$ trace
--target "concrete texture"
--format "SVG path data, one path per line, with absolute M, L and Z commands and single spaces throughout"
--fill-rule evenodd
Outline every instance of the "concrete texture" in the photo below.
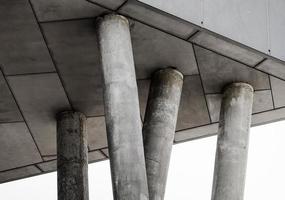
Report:
M 53 157 L 51 161 L 49 161 L 38 164 L 37 165 L 42 171 L 47 172 L 52 172 L 57 170 L 57 162 L 56 157 L 57 156 Z M 92 151 L 88 153 L 88 163 L 91 163 L 103 160 L 104 159 L 106 159 L 106 156 L 99 150 L 95 151 Z M 89 137 L 88 135 L 88 139 L 89 141 Z
M 284 80 L 285 78 L 285 64 L 282 63 L 271 59 L 267 59 L 259 65 L 257 66 L 257 70 L 258 69 L 267 73 L 271 74 Z
M 100 45 L 102 67 L 104 84 L 104 98 L 105 102 L 106 121 L 112 178 L 114 199 L 122 200 L 126 199 L 133 200 L 148 200 L 148 193 L 142 136 L 142 129 L 139 109 L 138 92 L 137 88 L 130 33 L 128 20 L 122 16 L 116 15 L 108 15 L 97 20 L 99 47 Z M 131 162 L 135 160 L 137 162 Z
M 218 123 L 214 123 L 208 125 L 197 127 L 190 129 L 180 131 L 176 132 L 174 142 L 177 143 L 194 140 L 194 139 L 198 139 L 206 137 L 209 137 L 217 134 L 218 130 Z
M 93 117 L 87 119 L 87 123 L 88 131 L 87 129 L 88 135 L 88 139 L 89 149 L 92 150 L 100 149 L 108 147 L 107 146 L 107 141 L 106 130 L 105 117 Z
M 179 130 L 186 129 L 189 127 L 194 127 L 204 125 L 210 123 L 210 119 L 208 114 L 206 102 L 203 91 L 201 80 L 199 76 L 185 76 L 184 79 L 183 88 L 179 110 L 178 115 L 176 130 Z M 195 115 L 192 114 L 195 113 Z
M 285 97 L 284 93 L 285 89 L 285 83 L 284 81 L 277 78 L 271 76 L 270 78 L 271 82 L 273 98 L 274 100 L 274 104 L 276 108 L 283 107 L 285 106 Z
M 1 72 L 0 73 L 0 89 L 1 93 L 0 110 L 0 122 L 16 122 L 23 121 L 23 119 L 17 105 L 13 96 L 5 79 L 5 78 Z
M 182 92 L 180 105 L 178 114 L 178 118 L 176 128 L 177 131 L 194 127 L 204 125 L 210 123 L 210 119 L 208 114 L 206 102 L 203 91 L 200 78 L 197 74 L 192 76 L 184 76 L 184 79 Z M 138 83 L 139 90 L 140 106 L 141 111 L 142 119 L 144 119 L 147 101 L 148 94 L 149 92 L 150 80 L 139 80 Z M 191 113 L 197 113 L 194 115 Z
M 33 7 L 38 18 L 40 22 L 50 21 L 54 21 L 72 19 L 80 18 L 93 17 L 97 16 L 101 14 L 107 10 L 101 7 L 90 3 L 90 2 L 82 0 L 51 0 L 45 1 L 47 0 L 31 0 Z
M 36 20 L 30 7 L 28 0 L 16 1 L 18 0 L 12 0 L 10 1 L 5 1 L 1 2 L 0 9 L 0 29 L 6 31 L 1 31 L 0 34 L 1 49 L 0 50 L 0 62 L 3 69 L 4 73 L 9 75 L 14 74 L 31 73 L 48 72 L 55 71 L 52 61 L 50 57 L 47 49 L 44 42 Z
M 49 161 L 54 160 L 58 157 L 54 155 L 49 155 L 51 156 L 42 156 L 42 157 L 44 161 Z
M 235 60 L 239 60 L 241 62 L 251 66 L 254 66 L 263 60 L 263 56 L 259 55 L 258 54 L 234 44 L 231 43 L 221 38 L 215 36 L 209 33 L 203 32 L 199 32 L 199 33 L 194 36 L 194 37 L 189 40 L 194 43 L 215 51 L 219 53 L 227 56 Z
M 192 44 L 162 32 L 138 22 L 133 23 L 131 20 L 131 32 L 133 48 L 136 70 L 136 74 L 138 79 L 150 78 L 152 73 L 161 68 L 169 66 L 177 66 L 177 69 L 185 75 L 189 75 L 198 74 L 198 71 L 194 55 Z
M 149 200 L 163 200 L 165 192 L 168 170 L 173 142 L 175 133 L 176 124 L 179 106 L 183 83 L 183 76 L 179 71 L 169 68 L 153 73 L 151 84 L 143 127 L 144 148 L 146 164 L 147 176 L 149 192 Z
M 55 124 L 54 116 L 60 110 L 70 109 L 67 95 L 74 109 L 79 110 L 92 119 L 90 124 L 88 135 L 92 137 L 88 144 L 92 149 L 103 148 L 97 150 L 108 154 L 103 124 L 104 111 L 99 56 L 94 17 L 100 14 L 102 10 L 111 11 L 99 6 L 101 4 L 116 10 L 125 0 L 95 0 L 98 4 L 90 4 L 86 2 L 77 0 L 44 1 L 38 0 L 12 0 L 0 3 L 0 27 L 2 31 L 0 35 L 1 48 L 0 53 L 0 67 L 3 72 L 3 80 L 0 75 L 1 96 L 0 101 L 0 122 L 14 125 L 21 122 L 25 123 L 30 134 L 23 134 L 24 141 L 30 141 L 32 135 L 39 147 L 44 161 L 50 161 L 56 158 L 55 153 Z M 139 78 L 145 80 L 138 80 L 141 113 L 144 115 L 149 85 L 148 77 L 159 68 L 169 65 L 177 65 L 182 72 L 195 72 L 196 75 L 186 76 L 183 91 L 180 111 L 175 142 L 181 142 L 217 134 L 217 123 L 210 122 L 204 91 L 209 95 L 214 95 L 219 93 L 224 84 L 238 80 L 254 82 L 264 98 L 260 102 L 259 110 L 266 110 L 253 115 L 252 125 L 254 126 L 285 119 L 284 102 L 285 90 L 283 86 L 284 74 L 284 62 L 276 59 L 271 56 L 282 58 L 284 53 L 282 41 L 277 40 L 283 32 L 283 16 L 282 12 L 283 4 L 280 0 L 268 3 L 269 25 L 267 30 L 272 56 L 259 53 L 260 49 L 255 50 L 210 31 L 203 25 L 199 27 L 178 16 L 189 15 L 203 10 L 188 11 L 198 6 L 189 8 L 189 4 L 200 5 L 201 1 L 164 1 L 156 0 L 155 2 L 171 9 L 178 9 L 176 17 L 174 12 L 164 12 L 163 7 L 155 8 L 146 4 L 142 1 L 134 1 L 130 0 L 118 10 L 131 18 L 133 48 L 139 50 L 135 54 L 135 64 L 142 66 L 136 72 Z M 0 182 L 26 177 L 39 174 L 39 170 L 31 170 L 25 175 L 25 166 L 33 166 L 34 161 L 29 157 L 22 157 L 28 160 L 19 159 L 17 148 L 9 148 L 9 171 L 5 171 Z M 188 37 L 192 27 L 199 32 L 191 38 L 199 40 L 199 45 L 204 52 L 210 52 L 204 54 L 199 50 L 191 51 L 192 45 Z M 271 111 L 266 109 L 272 106 L 269 100 L 270 87 L 268 74 L 272 75 L 271 85 L 273 89 L 272 98 L 275 105 Z M 255 68 L 253 66 L 259 58 L 267 59 Z M 180 7 L 175 7 L 176 3 L 188 12 L 179 14 Z M 100 160 L 101 155 L 95 150 L 94 158 Z M 197 68 L 194 52 L 197 56 L 201 75 Z M 234 1 L 221 1 L 223 6 Z M 248 21 L 252 21 L 250 14 L 245 15 Z M 258 7 L 253 14 L 253 18 L 258 10 L 263 10 Z M 6 128 L 3 135 L 11 133 Z M 33 151 L 32 155 L 37 155 L 38 151 Z M 0 161 L 7 158 L 0 156 Z M 204 21 L 203 17 L 196 22 Z M 149 54 L 155 51 L 154 57 Z M 244 28 L 237 31 L 248 30 Z M 247 2 L 242 5 L 251 4 Z
M 256 91 L 254 94 L 253 108 L 252 113 L 257 113 L 266 111 L 274 109 L 273 108 L 272 95 L 270 90 L 264 90 L 262 91 Z M 222 99 L 222 95 L 220 94 L 209 94 L 211 95 L 206 95 L 207 102 L 212 122 L 219 122 L 221 103 Z
M 57 74 L 40 74 L 37 75 L 12 76 L 8 78 L 9 83 L 13 90 L 17 101 L 18 101 L 24 115 L 27 123 L 30 128 L 33 135 L 39 147 L 40 151 L 42 155 L 56 155 L 56 124 L 55 115 L 59 112 L 70 108 L 67 98 L 61 85 Z
M 152 7 L 142 3 L 139 1 L 128 1 L 118 12 L 124 15 L 130 16 L 131 17 L 139 21 L 142 21 L 151 26 L 153 26 L 166 32 L 169 33 L 176 35 L 184 39 L 188 39 L 190 35 L 194 33 L 196 31 L 195 27 L 191 24 L 182 20 L 178 20 L 173 17 L 173 16 L 157 12 L 157 10 Z
M 71 111 L 64 111 L 57 115 L 57 165 L 58 189 L 58 199 L 63 200 L 89 200 L 88 185 L 88 141 L 86 125 L 86 117 L 82 113 Z
M 58 170 L 57 169 L 57 160 L 54 160 L 46 162 L 38 164 L 37 163 L 37 167 L 39 167 L 42 171 L 46 172 L 50 172 Z
M 11 171 L 0 172 L 0 177 L 1 183 L 2 183 L 15 180 L 22 178 L 26 178 L 27 177 L 36 175 L 40 175 L 41 173 L 40 169 L 34 166 L 28 166 L 26 167 L 21 168 L 10 170 Z
M 219 55 L 211 51 L 202 48 L 197 46 L 195 46 L 196 53 L 197 57 L 197 61 L 200 68 L 201 77 L 204 84 L 205 93 L 220 93 L 224 86 L 233 82 L 244 82 L 249 83 L 257 90 L 270 89 L 269 80 L 268 75 L 259 71 L 253 69 L 240 63 L 234 61 Z
M 244 83 L 233 83 L 224 89 L 220 116 L 221 120 L 219 126 L 215 165 L 212 195 L 212 200 L 227 200 L 229 199 L 242 200 L 243 198 L 245 182 L 247 161 L 249 131 L 251 123 L 251 119 L 253 99 L 253 87 Z
M 79 110 L 89 116 L 93 116 L 104 115 L 102 81 L 100 66 L 98 45 L 96 37 L 96 30 L 93 20 L 80 20 L 78 21 L 72 21 L 43 24 L 43 29 L 47 38 L 48 45 L 52 52 L 60 74 L 64 83 L 66 91 L 74 109 Z
M 125 3 L 126 0 L 86 0 L 92 3 L 94 3 L 100 5 L 101 5 L 110 9 L 115 10 L 120 7 L 123 3 Z
M 95 151 L 93 151 L 89 152 L 88 157 L 89 163 L 92 163 L 97 162 L 103 160 L 107 159 L 106 158 L 106 156 L 99 150 Z
M 2 161 L 0 163 L 0 171 L 2 171 L 17 167 L 19 167 L 35 163 L 41 162 L 42 160 L 40 154 L 37 149 L 31 136 L 24 122 L 19 123 L 14 123 L 0 124 L 0 139 L 1 143 L 0 148 L 0 157 Z

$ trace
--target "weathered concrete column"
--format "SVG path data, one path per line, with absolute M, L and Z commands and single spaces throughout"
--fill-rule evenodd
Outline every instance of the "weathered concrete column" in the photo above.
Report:
M 212 196 L 212 200 L 242 200 L 244 195 L 244 190 L 246 170 L 247 162 L 248 146 L 249 132 L 251 121 L 253 98 L 253 87 L 245 83 L 234 83 L 225 88 L 223 96 L 222 105 L 221 109 L 219 130 L 216 155 L 214 178 Z
M 114 199 L 119 200 L 148 200 L 148 191 L 145 164 L 142 135 L 142 131 L 139 107 L 138 95 L 133 56 L 129 26 L 128 20 L 122 16 L 111 14 L 104 17 L 98 20 L 98 36 L 101 53 L 101 58 L 104 83 L 104 94 L 107 134 L 111 167 L 113 187 Z
M 78 112 L 68 111 L 57 114 L 57 163 L 58 185 L 58 200 L 88 200 L 89 196 L 88 191 L 88 155 L 87 142 L 86 123 L 86 119 L 84 115 Z
M 178 71 L 172 68 L 168 68 L 157 71 L 152 78 L 144 122 L 143 128 L 144 144 L 147 174 L 148 181 L 149 195 L 149 200 L 163 200 L 164 196 L 167 177 L 170 158 L 174 137 L 178 112 L 183 82 L 183 75 Z

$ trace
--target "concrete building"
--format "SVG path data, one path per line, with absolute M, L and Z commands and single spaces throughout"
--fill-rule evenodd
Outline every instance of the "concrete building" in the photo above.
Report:
M 126 119 L 130 115 L 136 131 L 133 138 L 136 143 L 134 158 L 138 158 L 141 169 L 131 174 L 140 174 L 139 179 L 143 183 L 138 193 L 146 194 L 147 189 L 146 171 L 144 163 L 142 136 L 141 118 L 143 123 L 147 105 L 151 75 L 158 70 L 173 66 L 184 75 L 183 86 L 173 144 L 211 136 L 217 134 L 219 128 L 231 123 L 223 124 L 225 115 L 220 115 L 223 88 L 232 83 L 247 83 L 253 88 L 252 114 L 246 122 L 241 121 L 242 127 L 255 126 L 285 119 L 285 42 L 281 39 L 285 33 L 285 3 L 281 0 L 272 1 L 264 0 L 235 1 L 229 0 L 75 0 L 10 0 L 0 2 L 0 64 L 1 68 L 0 83 L 0 183 L 51 172 L 57 170 L 56 127 L 56 115 L 63 111 L 78 111 L 85 114 L 88 139 L 88 162 L 97 162 L 109 158 L 108 144 L 123 144 L 107 138 L 106 125 L 108 129 L 108 135 L 129 131 L 130 126 L 123 127 L 113 118 Z M 97 18 L 110 13 L 124 16 L 130 24 L 120 33 L 124 39 L 126 51 L 120 53 L 121 48 L 117 48 L 118 57 L 125 71 L 112 72 L 115 63 L 107 57 L 114 49 L 111 45 L 97 40 L 98 29 Z M 133 110 L 122 109 L 119 105 L 127 107 L 122 98 L 120 104 L 112 104 L 116 96 L 111 85 L 116 81 L 120 82 L 119 92 L 125 91 L 127 95 L 121 97 L 131 101 L 130 106 Z M 121 149 L 118 153 L 116 148 L 110 147 L 111 162 L 116 170 L 116 156 L 122 156 L 127 150 Z M 118 72 L 127 79 L 114 80 Z M 107 48 L 105 62 L 102 47 Z M 244 100 L 240 106 L 249 113 L 249 108 L 243 108 Z M 238 113 L 238 105 L 233 112 Z M 140 198 L 148 199 L 147 194 Z M 101 37 L 107 37 L 105 32 Z M 117 177 L 114 170 L 113 177 Z

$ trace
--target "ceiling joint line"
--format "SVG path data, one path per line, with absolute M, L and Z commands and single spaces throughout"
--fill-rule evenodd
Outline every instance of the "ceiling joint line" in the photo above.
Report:
M 212 121 L 211 117 L 208 103 L 206 97 L 205 92 L 206 94 L 205 88 L 201 75 L 200 67 L 199 66 L 196 53 L 195 49 L 193 45 L 191 45 L 192 47 L 195 60 L 197 68 L 199 75 L 200 82 L 202 87 L 203 93 L 203 97 L 206 104 L 206 107 L 210 123 L 212 123 Z
M 53 59 L 53 54 L 50 48 L 49 48 L 47 39 L 45 35 L 42 27 L 41 24 L 40 24 L 34 8 L 32 2 L 31 4 L 31 0 L 29 0 L 29 3 L 35 18 L 42 36 L 45 44 L 50 56 L 51 60 L 52 61 L 58 76 L 60 80 L 60 82 L 62 86 L 67 99 L 72 110 L 74 110 L 74 108 L 72 104 L 72 102 L 67 92 L 64 82 L 57 65 L 54 58 Z
M 43 161 L 43 159 L 40 148 L 39 147 L 34 136 L 28 123 L 27 122 L 27 121 L 21 108 L 19 102 L 18 102 L 14 92 L 2 70 L 1 71 L 2 75 L 3 73 L 4 80 L 7 85 L 9 90 L 10 90 L 12 96 L 18 109 L 27 128 L 34 143 L 40 156 L 42 161 Z

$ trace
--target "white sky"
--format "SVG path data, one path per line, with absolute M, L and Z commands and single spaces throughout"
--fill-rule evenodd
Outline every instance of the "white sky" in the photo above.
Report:
M 245 196 L 245 200 L 285 200 L 285 194 L 285 122 L 278 122 L 272 124 L 256 127 L 251 129 L 246 185 Z M 210 200 L 213 174 L 215 150 L 216 146 L 216 136 L 188 142 L 174 146 L 172 154 L 165 200 L 175 200 L 173 199 L 186 200 L 192 199 L 201 200 Z M 0 185 L 1 200 L 46 200 L 57 199 L 56 173 L 50 173 L 48 174 L 12 182 Z M 111 200 L 112 196 L 110 170 L 108 161 L 101 162 L 89 165 L 89 185 L 90 199 Z

